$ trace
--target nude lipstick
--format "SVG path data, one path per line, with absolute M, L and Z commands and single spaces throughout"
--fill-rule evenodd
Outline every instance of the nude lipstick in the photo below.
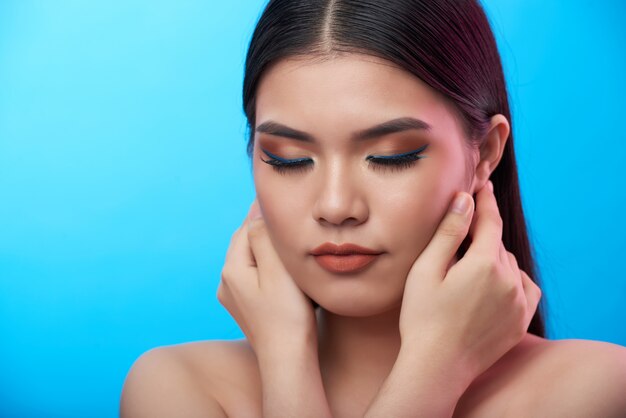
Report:
M 332 273 L 338 274 L 355 273 L 363 270 L 377 259 L 383 252 L 349 243 L 338 245 L 328 242 L 319 246 L 311 251 L 317 263 L 326 270 Z

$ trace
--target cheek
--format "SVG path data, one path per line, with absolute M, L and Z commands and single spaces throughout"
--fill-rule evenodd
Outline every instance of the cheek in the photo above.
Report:
M 449 198 L 454 192 L 453 188 L 437 182 L 424 182 L 417 187 L 413 186 L 413 192 L 409 194 L 405 193 L 401 196 L 396 196 L 393 206 L 389 206 L 387 211 L 390 215 L 385 217 L 388 223 L 389 239 L 394 245 L 395 252 L 411 264 L 429 243 L 447 210 L 449 203 Z
M 257 187 L 257 196 L 264 218 L 267 227 L 267 231 L 273 246 L 273 247 L 287 269 L 292 271 L 296 264 L 301 262 L 301 248 L 306 248 L 302 246 L 302 235 L 303 215 L 300 209 L 292 207 L 293 200 L 285 198 L 277 191 L 282 190 L 278 187 L 268 187 L 268 183 L 263 183 L 263 187 Z
M 294 181 L 293 175 L 288 173 L 283 178 L 283 175 L 275 173 L 271 166 L 263 167 L 264 163 L 259 161 L 254 168 L 254 181 L 257 199 L 265 219 L 270 229 L 276 231 L 276 236 L 284 236 L 283 230 L 291 231 L 292 238 L 297 237 L 297 228 L 302 225 L 302 217 L 303 211 L 307 208 L 303 204 L 303 199 L 299 198 L 302 194 L 303 187 L 301 186 L 301 182 Z
M 446 214 L 456 192 L 464 189 L 465 177 L 465 165 L 461 163 L 463 159 L 462 153 L 455 153 L 439 160 L 437 165 L 433 165 L 427 176 L 428 181 L 420 181 L 409 187 L 410 193 L 404 193 L 396 198 L 402 203 L 397 204 L 398 212 L 395 217 L 395 222 L 398 226 L 398 233 L 405 239 L 402 243 L 406 249 L 411 250 L 414 260 L 429 243 Z

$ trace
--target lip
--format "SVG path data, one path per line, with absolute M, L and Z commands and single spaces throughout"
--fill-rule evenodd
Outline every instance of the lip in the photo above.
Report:
M 326 270 L 332 273 L 355 273 L 364 269 L 379 257 L 380 254 L 360 254 L 342 255 L 322 254 L 314 257 L 317 263 Z
M 326 242 L 312 250 L 311 254 L 316 256 L 325 255 L 343 255 L 341 256 L 358 254 L 365 255 L 378 255 L 383 252 L 364 247 L 351 243 L 346 243 L 339 245 L 330 242 Z
M 315 256 L 315 261 L 323 268 L 332 273 L 354 273 L 362 270 L 376 260 L 382 252 L 355 244 L 351 243 L 346 243 L 339 245 L 330 242 L 326 242 L 312 250 L 311 254 Z

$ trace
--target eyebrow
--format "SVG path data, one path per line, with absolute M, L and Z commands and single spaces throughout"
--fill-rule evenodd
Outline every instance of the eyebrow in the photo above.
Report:
M 364 130 L 353 133 L 352 138 L 353 141 L 367 140 L 381 137 L 385 135 L 411 130 L 424 130 L 429 131 L 432 126 L 422 120 L 411 117 L 402 117 L 387 121 Z M 292 128 L 274 121 L 269 120 L 256 127 L 254 131 L 293 139 L 298 141 L 314 143 L 316 140 L 314 136 L 308 133 L 298 130 Z

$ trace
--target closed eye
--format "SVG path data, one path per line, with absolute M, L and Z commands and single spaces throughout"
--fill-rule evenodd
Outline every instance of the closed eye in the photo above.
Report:
M 304 171 L 309 164 L 313 162 L 310 158 L 290 159 L 284 159 L 273 154 L 265 150 L 261 150 L 271 158 L 269 160 L 265 160 L 260 157 L 262 161 L 272 166 L 274 170 L 282 174 L 288 171 Z
M 416 150 L 400 154 L 389 156 L 369 156 L 366 158 L 371 166 L 376 169 L 382 167 L 391 167 L 397 170 L 410 167 L 414 165 L 418 159 L 424 158 L 427 156 L 420 155 L 428 146 L 430 144 L 426 144 Z
M 417 160 L 427 156 L 420 155 L 430 144 L 426 144 L 416 150 L 410 151 L 405 153 L 388 156 L 370 156 L 366 157 L 369 166 L 377 170 L 389 168 L 399 170 L 410 167 L 416 164 Z M 260 158 L 263 162 L 272 166 L 274 170 L 280 173 L 305 171 L 306 169 L 310 168 L 313 162 L 310 158 L 288 159 L 282 158 L 262 149 L 263 152 L 271 158 L 267 160 Z

